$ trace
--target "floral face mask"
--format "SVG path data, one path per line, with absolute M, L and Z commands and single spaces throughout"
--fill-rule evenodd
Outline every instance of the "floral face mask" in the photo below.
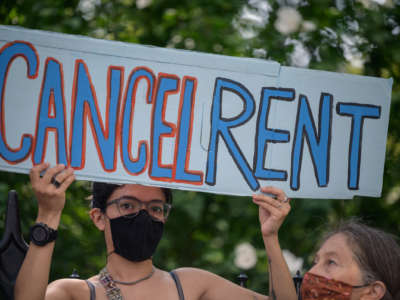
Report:
M 304 276 L 301 287 L 302 300 L 313 300 L 317 299 L 324 300 L 348 300 L 351 298 L 352 290 L 355 288 L 359 288 L 364 287 L 370 285 L 368 284 L 357 286 L 353 286 L 349 284 L 339 281 L 333 279 L 329 279 L 324 277 L 307 272 Z

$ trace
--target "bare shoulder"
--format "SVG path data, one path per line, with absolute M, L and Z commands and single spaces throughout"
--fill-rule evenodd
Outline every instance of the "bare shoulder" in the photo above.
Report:
M 212 282 L 212 281 L 217 275 L 207 271 L 201 269 L 195 268 L 190 268 L 186 267 L 184 268 L 179 268 L 173 271 L 178 277 L 180 281 L 186 298 L 191 299 L 201 299 Z
M 61 279 L 51 282 L 48 286 L 46 293 L 46 300 L 68 300 L 89 299 L 90 292 L 87 284 L 84 280 L 78 279 L 74 279 L 64 278 L 66 279 Z
M 206 300 L 223 299 L 229 299 L 234 300 L 238 299 L 243 300 L 243 299 L 254 300 L 269 300 L 268 296 L 263 295 L 242 287 L 216 274 L 205 270 L 194 268 L 180 268 L 175 270 L 175 272 L 178 276 L 182 284 L 185 295 L 188 294 L 188 299 L 202 299 Z
M 207 285 L 212 283 L 224 281 L 233 284 L 235 284 L 216 274 L 206 270 L 197 268 L 183 267 L 185 268 L 179 268 L 173 271 L 179 276 L 180 279 L 187 281 L 194 281 L 198 284 L 200 279 L 203 283 Z
M 178 275 L 178 276 L 181 281 L 192 281 L 197 282 L 197 284 L 201 281 L 206 284 L 207 284 L 208 281 L 212 281 L 216 279 L 216 278 L 220 278 L 223 279 L 223 278 L 211 272 L 201 269 L 197 268 L 186 267 L 182 268 L 179 268 L 173 271 Z
M 174 270 L 175 273 L 184 275 L 185 276 L 205 276 L 214 274 L 210 272 L 202 269 L 190 267 L 181 267 L 183 268 L 178 268 Z

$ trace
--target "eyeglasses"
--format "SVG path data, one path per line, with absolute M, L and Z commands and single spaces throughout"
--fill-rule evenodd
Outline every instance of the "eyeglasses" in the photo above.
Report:
M 166 203 L 161 200 L 153 200 L 146 202 L 140 200 L 134 197 L 127 196 L 123 196 L 123 197 L 109 201 L 106 205 L 105 211 L 108 206 L 115 204 L 119 213 L 119 215 L 124 217 L 131 218 L 135 217 L 143 207 L 144 207 L 150 216 L 161 221 L 166 221 L 170 212 L 172 205 L 168 203 Z

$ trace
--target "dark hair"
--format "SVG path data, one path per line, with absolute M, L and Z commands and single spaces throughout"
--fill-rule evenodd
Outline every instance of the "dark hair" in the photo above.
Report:
M 99 208 L 104 211 L 106 206 L 106 203 L 108 199 L 116 188 L 123 186 L 119 184 L 104 183 L 102 182 L 93 182 L 92 189 L 92 194 L 91 207 L 94 208 Z M 164 188 L 160 187 L 160 188 L 164 194 L 166 199 L 166 202 L 172 204 L 172 193 L 171 189 L 167 188 Z
M 328 233 L 324 239 L 325 242 L 329 237 L 339 233 L 344 234 L 363 275 L 363 279 L 366 283 L 370 283 L 374 281 L 382 281 L 385 285 L 387 290 L 382 300 L 400 300 L 400 247 L 396 241 L 397 237 L 378 229 L 366 225 L 357 220 L 352 219 L 340 223 L 335 229 Z

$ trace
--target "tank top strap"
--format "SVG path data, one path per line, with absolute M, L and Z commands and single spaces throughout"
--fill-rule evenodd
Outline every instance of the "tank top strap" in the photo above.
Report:
M 94 284 L 89 281 L 90 280 L 85 280 L 85 281 L 87 284 L 90 290 L 90 300 L 94 300 L 96 299 L 96 295 L 95 288 Z
M 179 297 L 179 300 L 183 300 L 185 299 L 181 283 L 179 278 L 175 271 L 171 271 L 170 274 L 172 277 L 176 285 Z

